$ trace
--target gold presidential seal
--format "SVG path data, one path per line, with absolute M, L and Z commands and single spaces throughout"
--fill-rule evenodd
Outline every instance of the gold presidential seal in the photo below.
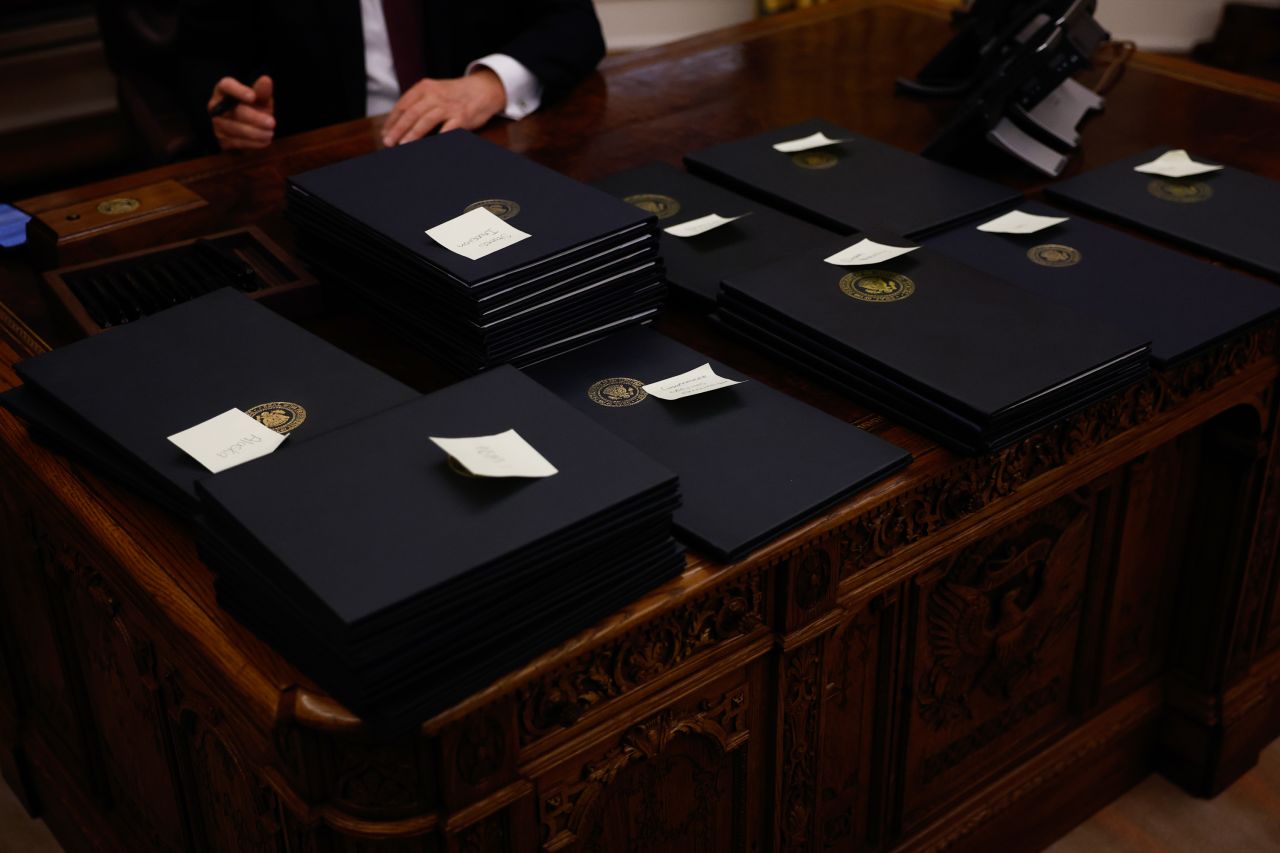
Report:
M 1057 268 L 1074 266 L 1082 260 L 1082 255 L 1080 251 L 1072 247 L 1060 244 L 1043 244 L 1032 247 L 1027 253 L 1028 258 L 1033 262 L 1041 266 Z
M 125 197 L 106 200 L 97 205 L 98 212 L 107 215 L 120 215 L 130 213 L 136 211 L 142 205 L 138 199 Z
M 828 151 L 816 150 L 811 150 L 794 153 L 791 157 L 792 162 L 799 167 L 817 170 L 830 168 L 836 165 L 839 159 L 836 155 Z
M 495 198 L 479 200 L 468 205 L 464 208 L 464 213 L 483 207 L 503 220 L 509 220 L 520 213 L 521 207 L 516 201 Z
M 868 270 L 847 273 L 839 281 L 839 287 L 846 295 L 859 300 L 880 303 L 904 300 L 915 292 L 915 283 L 905 275 L 883 270 Z
M 644 400 L 648 396 L 643 389 L 643 383 L 636 379 L 625 377 L 613 377 L 598 381 L 591 385 L 587 392 L 588 398 L 599 405 L 607 407 L 624 407 L 636 404 Z
M 1160 178 L 1149 182 L 1147 188 L 1149 193 L 1159 199 L 1179 203 L 1195 203 L 1209 200 L 1213 195 L 1213 189 L 1209 184 L 1203 181 L 1194 181 L 1167 179 Z
M 681 208 L 680 201 L 670 196 L 661 194 L 644 193 L 626 196 L 624 201 L 655 215 L 659 220 L 665 220 L 677 214 Z
M 260 404 L 247 410 L 246 414 L 254 418 L 265 426 L 280 434 L 286 434 L 301 426 L 307 416 L 306 408 L 296 403 L 279 401 Z

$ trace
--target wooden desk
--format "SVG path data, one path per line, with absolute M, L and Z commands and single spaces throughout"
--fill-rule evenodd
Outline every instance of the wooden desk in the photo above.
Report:
M 1277 602 L 1280 453 L 1275 438 L 1278 328 L 1254 329 L 1002 452 L 960 459 L 858 407 L 815 380 L 785 372 L 689 313 L 670 312 L 662 328 L 758 378 L 912 449 L 918 460 L 902 473 L 729 567 L 691 558 L 684 576 L 389 745 L 369 742 L 356 720 L 219 609 L 184 524 L 32 444 L 18 421 L 0 414 L 0 539 L 3 657 L 0 661 L 0 768 L 71 850 L 838 850 L 912 848 L 1030 849 L 1060 833 L 1154 767 L 1201 794 L 1218 790 L 1253 764 L 1260 746 L 1280 732 L 1280 607 Z M 571 99 L 523 122 L 493 127 L 486 136 L 581 179 L 816 115 L 917 150 L 949 107 L 893 97 L 891 77 L 915 69 L 948 37 L 944 14 L 913 0 L 847 0 L 610 61 Z M 1164 142 L 1279 178 L 1280 87 L 1139 54 L 1101 116 L 1089 121 L 1076 171 Z M 205 201 L 180 212 L 98 232 L 62 247 L 64 263 L 256 221 L 288 245 L 280 208 L 284 176 L 375 148 L 377 120 L 352 123 L 279 142 L 265 153 L 209 158 L 28 201 L 23 206 L 53 222 L 62 208 L 173 180 Z M 72 336 L 45 304 L 29 260 L 6 254 L 0 277 L 0 388 L 14 384 L 13 361 Z M 308 325 L 425 391 L 443 377 L 359 316 L 332 309 Z M 1021 187 L 1035 187 L 1035 176 L 992 155 L 975 168 Z

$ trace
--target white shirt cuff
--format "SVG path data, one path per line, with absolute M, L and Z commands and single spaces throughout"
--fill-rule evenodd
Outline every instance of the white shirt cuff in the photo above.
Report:
M 542 87 L 535 75 L 520 62 L 504 54 L 491 54 L 471 62 L 465 70 L 468 75 L 480 65 L 494 72 L 503 84 L 507 98 L 506 106 L 501 115 L 512 120 L 518 120 L 537 110 L 541 104 Z

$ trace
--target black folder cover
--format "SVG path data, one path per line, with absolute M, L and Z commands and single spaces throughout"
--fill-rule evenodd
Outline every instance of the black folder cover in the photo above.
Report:
M 474 572 L 521 554 L 556 533 L 623 506 L 649 490 L 674 487 L 675 476 L 647 456 L 577 412 L 515 369 L 504 366 L 323 436 L 293 450 L 227 471 L 198 485 L 203 497 L 268 551 L 332 613 L 349 625 L 373 619 Z M 560 471 L 544 479 L 474 478 L 457 473 L 430 438 L 492 435 L 513 428 Z M 264 501 L 261 495 L 279 490 L 288 483 L 289 501 Z M 633 543 L 615 542 L 623 550 Z
M 1200 249 L 1266 275 L 1280 279 L 1280 216 L 1280 182 L 1230 167 L 1219 171 L 1182 179 L 1169 179 L 1133 171 L 1134 167 L 1155 159 L 1170 149 L 1161 146 L 1049 186 L 1047 194 L 1117 218 L 1135 226 Z M 1215 165 L 1219 163 L 1191 154 L 1194 160 Z
M 122 464 L 136 469 L 170 495 L 181 512 L 194 507 L 194 481 L 211 475 L 166 438 L 232 408 L 247 410 L 266 403 L 286 402 L 301 406 L 306 415 L 275 454 L 282 455 L 316 435 L 411 400 L 418 393 L 231 289 L 223 289 L 135 322 L 19 363 L 15 368 L 28 387 L 60 407 L 90 434 L 96 434 L 122 454 Z M 57 424 L 41 425 L 56 433 Z
M 610 234 L 644 227 L 654 220 L 650 214 L 465 131 L 457 130 L 316 169 L 290 179 L 292 190 L 314 198 L 405 253 L 449 274 L 460 285 L 478 285 L 551 259 Z M 518 210 L 507 221 L 531 237 L 475 261 L 446 250 L 424 232 L 464 213 L 468 207 L 491 199 L 514 203 Z
M 925 240 L 928 246 L 1078 312 L 1151 340 L 1151 360 L 1164 367 L 1190 356 L 1234 332 L 1264 320 L 1280 311 L 1280 288 L 1265 281 L 1234 272 L 1085 219 L 1076 218 L 1031 235 L 984 233 L 970 223 Z M 1070 216 L 1067 212 L 1043 204 L 1024 203 L 1017 209 L 1040 216 Z
M 657 211 L 660 229 L 715 213 L 726 217 L 750 215 L 695 237 L 683 238 L 661 233 L 660 243 L 668 280 L 680 292 L 706 304 L 714 303 L 721 280 L 729 275 L 764 265 L 829 240 L 832 232 L 663 163 L 654 163 L 599 179 L 593 185 L 621 199 Z
M 880 227 L 912 238 L 1008 204 L 1021 196 L 1016 191 L 860 135 L 819 118 L 687 154 L 685 162 L 689 170 L 776 205 L 841 233 Z M 849 140 L 796 155 L 773 151 L 772 144 L 805 137 L 820 131 L 830 138 Z
M 775 536 L 910 462 L 910 453 L 755 381 L 676 401 L 646 397 L 631 406 L 601 406 L 587 391 L 601 380 L 615 377 L 654 382 L 710 363 L 718 375 L 743 381 L 743 375 L 654 331 L 636 328 L 528 368 L 526 372 L 571 404 L 679 474 L 683 503 L 674 518 L 681 537 L 723 560 L 737 559 Z
M 979 426 L 1022 417 L 1017 411 L 1066 392 L 1068 383 L 1085 382 L 1097 371 L 1138 358 L 1145 362 L 1148 347 L 1145 338 L 1113 329 L 925 247 L 872 268 L 888 276 L 903 276 L 914 285 L 909 296 L 893 301 L 868 301 L 847 295 L 841 281 L 871 271 L 866 267 L 838 267 L 822 259 L 857 240 L 844 237 L 823 248 L 725 282 L 726 291 L 786 319 L 801 334 L 815 334 L 821 345 L 847 353 L 879 381 L 897 384 L 941 403 Z M 882 235 L 877 242 L 902 245 Z

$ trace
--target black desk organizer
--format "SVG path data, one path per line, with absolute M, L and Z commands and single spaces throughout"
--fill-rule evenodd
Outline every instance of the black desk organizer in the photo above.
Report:
M 256 227 L 247 227 L 74 266 L 60 268 L 45 273 L 44 278 L 53 295 L 76 325 L 90 335 L 133 321 L 223 287 L 231 286 L 283 313 L 297 313 L 319 297 L 315 279 L 302 266 Z

